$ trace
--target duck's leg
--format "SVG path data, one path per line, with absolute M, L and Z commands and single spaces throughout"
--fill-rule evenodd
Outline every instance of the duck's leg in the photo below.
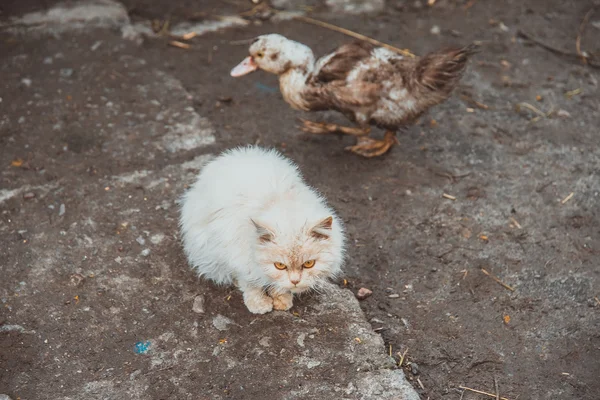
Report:
M 395 143 L 399 143 L 396 137 L 395 131 L 386 131 L 384 138 L 381 140 L 374 139 L 367 136 L 362 136 L 358 137 L 357 144 L 346 148 L 348 150 L 356 154 L 369 158 L 376 157 L 385 154 Z
M 356 128 L 343 126 L 331 123 L 315 122 L 303 119 L 299 119 L 304 124 L 300 127 L 302 131 L 309 133 L 318 134 L 341 133 L 356 136 L 367 136 L 370 132 L 370 128 Z

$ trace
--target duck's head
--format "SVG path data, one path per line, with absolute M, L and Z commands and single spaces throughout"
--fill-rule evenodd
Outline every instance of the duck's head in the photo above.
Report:
M 250 73 L 258 69 L 278 75 L 283 74 L 291 69 L 299 69 L 307 72 L 313 67 L 314 61 L 314 56 L 310 48 L 300 43 L 290 40 L 279 34 L 269 34 L 257 37 L 251 45 L 249 50 L 250 56 L 247 57 L 231 71 L 231 76 L 236 77 L 242 76 Z

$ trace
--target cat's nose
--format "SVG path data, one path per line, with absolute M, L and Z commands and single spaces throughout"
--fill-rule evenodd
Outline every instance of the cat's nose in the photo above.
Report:
M 300 281 L 300 279 L 290 279 L 291 283 L 295 285 L 297 285 Z

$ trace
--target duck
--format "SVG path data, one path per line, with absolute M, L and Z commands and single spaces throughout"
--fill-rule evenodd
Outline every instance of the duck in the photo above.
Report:
M 278 76 L 280 89 L 283 99 L 294 109 L 307 112 L 333 110 L 341 113 L 356 126 L 348 126 L 302 119 L 301 130 L 313 134 L 344 134 L 356 137 L 356 144 L 345 149 L 367 158 L 382 156 L 397 142 L 396 133 L 412 124 L 430 108 L 448 99 L 465 72 L 468 59 L 480 49 L 475 43 L 466 46 L 438 50 L 421 57 L 403 55 L 384 47 L 377 47 L 365 41 L 357 41 L 345 44 L 316 60 L 313 52 L 308 46 L 278 34 L 265 34 L 252 39 L 249 49 L 249 55 L 230 71 L 230 75 L 236 78 L 261 70 Z M 384 138 L 377 139 L 370 136 L 372 126 L 385 130 Z

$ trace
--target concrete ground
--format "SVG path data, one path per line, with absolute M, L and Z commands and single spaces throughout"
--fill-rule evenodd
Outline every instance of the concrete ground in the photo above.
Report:
M 273 1 L 279 7 L 311 12 L 311 16 L 422 54 L 444 45 L 482 41 L 483 52 L 474 58 L 460 88 L 451 100 L 437 107 L 399 137 L 401 144 L 381 159 L 365 160 L 343 151 L 349 137 L 311 137 L 297 130 L 297 116 L 343 122 L 333 113 L 302 115 L 283 103 L 274 77 L 259 73 L 234 81 L 228 73 L 248 52 L 235 41 L 274 31 L 304 42 L 321 55 L 350 38 L 297 21 L 245 20 L 235 16 L 253 5 L 248 1 L 79 1 L 63 7 L 56 1 L 8 0 L 0 8 L 0 392 L 14 399 L 436 399 L 493 399 L 461 387 L 487 392 L 508 399 L 597 399 L 600 392 L 600 175 L 598 69 L 578 60 L 574 42 L 592 3 L 532 0 L 498 2 L 437 0 L 431 7 L 424 1 Z M 197 280 L 183 258 L 177 232 L 177 200 L 205 162 L 223 149 L 250 142 L 278 148 L 298 163 L 310 183 L 323 192 L 345 220 L 351 245 L 343 279 L 329 295 L 303 297 L 291 311 L 258 316 L 248 314 L 237 291 Z M 153 34 L 150 26 L 169 19 L 171 32 L 199 31 L 187 50 L 168 45 L 170 38 Z M 599 9 L 582 29 L 581 48 L 591 56 L 598 55 Z M 569 55 L 553 53 L 521 37 L 523 32 Z M 363 286 L 374 294 L 359 304 L 353 296 Z M 502 287 L 486 271 L 514 290 Z M 216 22 L 214 15 L 229 16 Z

